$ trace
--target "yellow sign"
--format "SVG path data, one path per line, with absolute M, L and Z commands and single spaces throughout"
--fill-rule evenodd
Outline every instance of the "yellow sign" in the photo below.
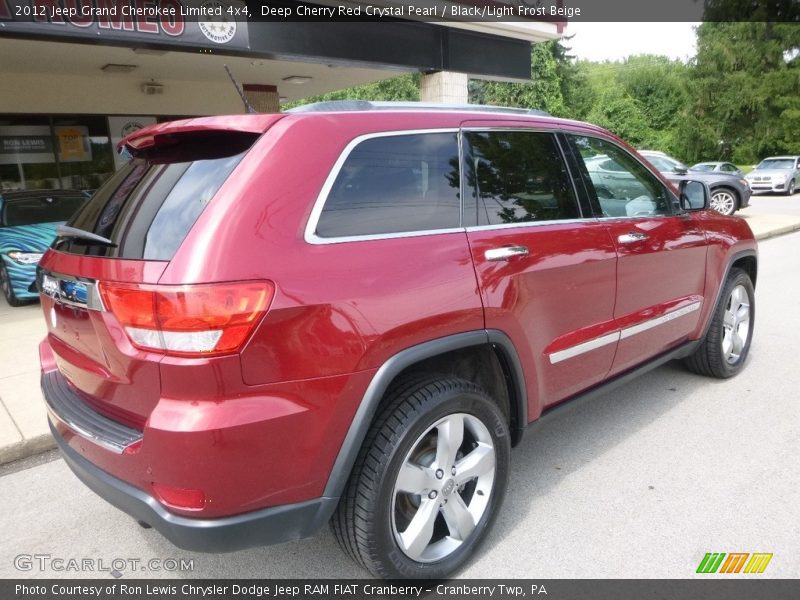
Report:
M 59 160 L 63 162 L 75 162 L 88 161 L 92 160 L 91 147 L 88 135 L 88 128 L 81 126 L 58 126 L 54 128 L 58 144 Z

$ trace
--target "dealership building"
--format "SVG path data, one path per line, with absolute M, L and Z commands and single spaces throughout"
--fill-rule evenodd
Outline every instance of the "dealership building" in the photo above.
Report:
M 365 18 L 363 3 L 314 1 L 317 7 L 348 5 L 363 16 L 348 20 L 299 18 L 297 2 L 272 3 L 295 11 L 293 19 L 277 13 L 269 20 L 221 17 L 183 16 L 194 9 L 235 11 L 260 5 L 229 0 L 0 0 L 0 157 L 0 190 L 52 188 L 93 189 L 119 167 L 122 159 L 111 150 L 124 135 L 147 124 L 181 117 L 243 112 L 245 106 L 225 70 L 226 64 L 243 88 L 249 103 L 260 112 L 279 112 L 281 103 L 411 72 L 421 72 L 421 100 L 434 102 L 467 103 L 467 79 L 525 80 L 530 78 L 530 44 L 559 38 L 563 23 L 526 19 L 511 22 L 425 21 L 414 15 L 376 21 Z M 463 11 L 472 2 L 431 2 L 441 10 Z M 370 2 L 374 6 L 398 7 L 402 2 Z

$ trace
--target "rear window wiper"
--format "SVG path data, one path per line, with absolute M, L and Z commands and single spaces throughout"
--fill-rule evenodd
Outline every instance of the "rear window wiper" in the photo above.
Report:
M 99 244 L 111 247 L 117 247 L 117 244 L 109 239 L 88 231 L 64 225 L 59 225 L 56 230 L 57 237 L 62 238 L 66 238 L 80 240 L 84 243 Z

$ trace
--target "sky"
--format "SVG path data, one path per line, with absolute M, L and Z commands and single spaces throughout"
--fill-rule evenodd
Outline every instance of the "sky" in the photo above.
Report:
M 694 56 L 696 49 L 694 27 L 699 23 L 670 23 L 666 22 L 650 23 L 613 23 L 569 22 L 564 35 L 575 35 L 564 44 L 571 49 L 571 54 L 583 59 L 595 61 L 612 60 L 620 60 L 630 55 L 643 54 L 658 54 L 685 61 Z

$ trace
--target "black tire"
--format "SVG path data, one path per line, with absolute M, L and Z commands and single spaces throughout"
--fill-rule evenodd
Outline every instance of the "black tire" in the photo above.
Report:
M 481 389 L 469 381 L 447 376 L 423 376 L 396 382 L 387 392 L 384 406 L 367 435 L 342 498 L 331 521 L 333 532 L 342 549 L 355 561 L 376 576 L 387 578 L 444 578 L 462 566 L 488 531 L 502 503 L 507 483 L 510 454 L 510 439 L 507 421 L 497 404 Z M 439 444 L 439 429 L 432 426 L 440 422 L 465 417 L 473 426 L 478 420 L 490 437 L 494 452 L 494 468 L 488 494 L 478 488 L 479 478 L 459 486 L 455 469 L 442 477 L 438 468 L 435 476 L 443 481 L 436 501 L 429 494 L 432 518 L 432 536 L 426 543 L 426 551 L 434 548 L 446 530 L 448 542 L 453 531 L 445 520 L 445 504 L 451 500 L 450 511 L 475 502 L 483 503 L 483 511 L 474 526 L 454 550 L 439 558 L 415 560 L 408 555 L 396 538 L 409 532 L 410 516 L 403 532 L 397 524 L 403 516 L 403 510 L 421 513 L 425 494 L 414 495 L 396 491 L 401 467 L 407 466 L 413 454 L 435 434 L 435 444 Z M 468 455 L 478 447 L 465 424 L 459 456 Z M 438 465 L 439 451 L 436 447 L 427 466 L 430 474 Z
M 732 268 L 727 278 L 707 332 L 694 354 L 686 359 L 685 363 L 690 370 L 696 373 L 711 377 L 723 379 L 732 377 L 740 372 L 744 366 L 751 344 L 755 314 L 755 304 L 754 289 L 751 279 L 745 271 L 737 268 Z M 726 313 L 729 313 L 735 300 L 733 295 L 735 291 L 746 294 L 747 310 L 747 330 L 745 334 L 733 336 L 740 339 L 744 338 L 739 350 L 734 352 L 726 351 L 724 343 L 726 339 Z M 732 336 L 734 330 L 741 333 L 740 323 L 745 323 L 745 319 L 732 323 L 732 328 L 727 335 Z
M 2 288 L 3 294 L 8 304 L 12 307 L 17 307 L 22 306 L 26 302 L 17 298 L 14 292 L 5 264 L 0 264 L 0 288 Z
M 794 179 L 791 179 L 789 183 L 785 192 L 786 197 L 787 196 L 793 196 L 795 191 L 795 183 Z

